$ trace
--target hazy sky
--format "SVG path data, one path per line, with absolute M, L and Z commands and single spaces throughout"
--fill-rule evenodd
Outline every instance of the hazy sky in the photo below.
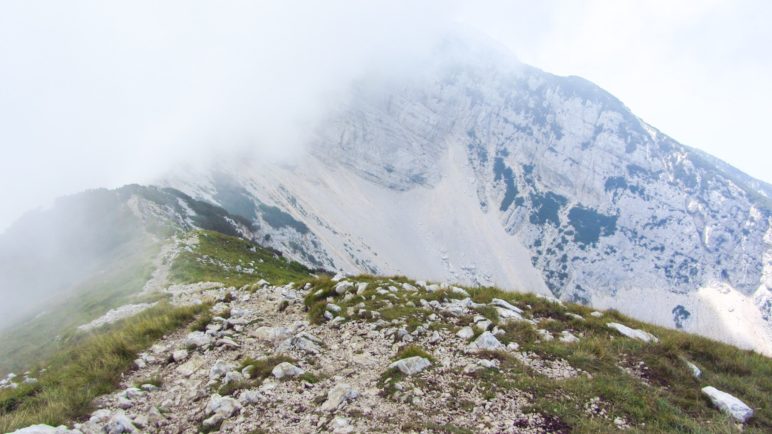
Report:
M 150 181 L 183 154 L 201 160 L 221 151 L 257 147 L 274 156 L 289 153 L 303 140 L 303 134 L 350 81 L 372 71 L 387 71 L 421 57 L 444 32 L 460 24 L 486 34 L 510 48 L 521 60 L 560 75 L 582 75 L 616 95 L 640 117 L 682 142 L 705 150 L 770 183 L 772 147 L 765 130 L 772 90 L 772 2 L 762 0 L 594 1 L 341 1 L 133 1 L 129 2 L 4 0 L 0 6 L 0 231 L 27 210 L 48 203 L 54 197 L 88 188 Z

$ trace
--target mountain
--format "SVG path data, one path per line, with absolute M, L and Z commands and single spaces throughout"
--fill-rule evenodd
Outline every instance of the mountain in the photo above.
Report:
M 218 205 L 251 222 L 258 240 L 311 267 L 355 273 L 396 274 L 529 291 L 603 308 L 614 308 L 643 320 L 698 333 L 772 355 L 772 211 L 771 186 L 748 176 L 713 157 L 683 145 L 638 118 L 615 97 L 580 77 L 559 77 L 513 60 L 507 53 L 484 44 L 451 38 L 413 74 L 395 79 L 363 79 L 352 86 L 350 97 L 321 124 L 304 153 L 280 165 L 250 159 L 219 165 L 209 171 L 174 172 L 162 182 L 197 199 Z

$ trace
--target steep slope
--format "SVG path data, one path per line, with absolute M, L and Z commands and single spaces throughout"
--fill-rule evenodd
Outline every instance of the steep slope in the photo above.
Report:
M 395 272 L 551 293 L 563 299 L 619 309 L 638 318 L 699 333 L 772 354 L 772 281 L 772 238 L 769 187 L 717 160 L 680 144 L 638 119 L 617 99 L 591 83 L 576 77 L 558 77 L 509 60 L 505 52 L 455 39 L 442 46 L 421 72 L 398 80 L 362 81 L 354 86 L 349 103 L 337 108 L 320 128 L 306 154 L 282 167 L 243 161 L 239 167 L 217 167 L 210 173 L 171 175 L 165 182 L 195 197 L 210 201 L 261 225 L 264 241 L 306 264 L 354 272 Z

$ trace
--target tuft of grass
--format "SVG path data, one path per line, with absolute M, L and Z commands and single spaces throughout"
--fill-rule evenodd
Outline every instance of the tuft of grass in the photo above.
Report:
M 412 344 L 404 347 L 400 349 L 392 360 L 395 361 L 411 357 L 422 357 L 427 359 L 434 363 L 436 360 L 432 355 L 417 345 Z
M 192 320 L 202 307 L 198 306 L 174 307 L 164 303 L 118 323 L 99 333 L 83 337 L 68 349 L 58 353 L 49 360 L 47 371 L 39 376 L 39 382 L 34 389 L 0 390 L 0 431 L 7 432 L 36 423 L 43 423 L 56 426 L 89 414 L 92 409 L 92 401 L 95 397 L 112 391 L 119 385 L 121 374 L 130 369 L 137 354 L 147 348 L 160 337 Z

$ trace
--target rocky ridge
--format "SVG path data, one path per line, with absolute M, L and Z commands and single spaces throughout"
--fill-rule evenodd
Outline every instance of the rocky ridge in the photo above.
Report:
M 641 340 L 629 348 L 644 348 L 658 341 L 651 333 L 618 324 L 618 315 L 586 310 L 571 312 L 555 298 L 529 296 L 519 302 L 493 297 L 487 302 L 474 302 L 466 289 L 444 284 L 367 277 L 363 279 L 339 277 L 297 285 L 274 286 L 263 280 L 237 289 L 212 282 L 168 287 L 172 302 L 179 305 L 213 303 L 208 317 L 196 322 L 197 330 L 182 329 L 164 337 L 135 360 L 135 369 L 124 376 L 119 391 L 95 399 L 95 410 L 87 421 L 73 423 L 72 428 L 30 427 L 16 433 L 108 433 L 163 432 L 174 433 L 217 432 L 238 433 L 273 432 L 447 432 L 568 432 L 573 428 L 564 420 L 532 405 L 539 397 L 518 382 L 530 377 L 558 385 L 568 382 L 592 382 L 596 375 L 562 358 L 532 351 L 540 346 L 556 345 L 570 349 L 593 337 L 586 325 L 594 320 L 612 339 Z M 599 427 L 616 430 L 647 429 L 646 422 L 610 410 L 613 404 L 597 395 L 576 401 L 577 414 Z M 712 393 L 730 404 L 715 403 L 744 423 L 754 412 L 735 397 Z M 648 381 L 645 373 L 633 373 L 628 366 L 617 367 L 636 383 Z M 691 378 L 691 367 L 683 361 L 681 373 Z M 641 372 L 648 369 L 642 362 L 635 367 Z

